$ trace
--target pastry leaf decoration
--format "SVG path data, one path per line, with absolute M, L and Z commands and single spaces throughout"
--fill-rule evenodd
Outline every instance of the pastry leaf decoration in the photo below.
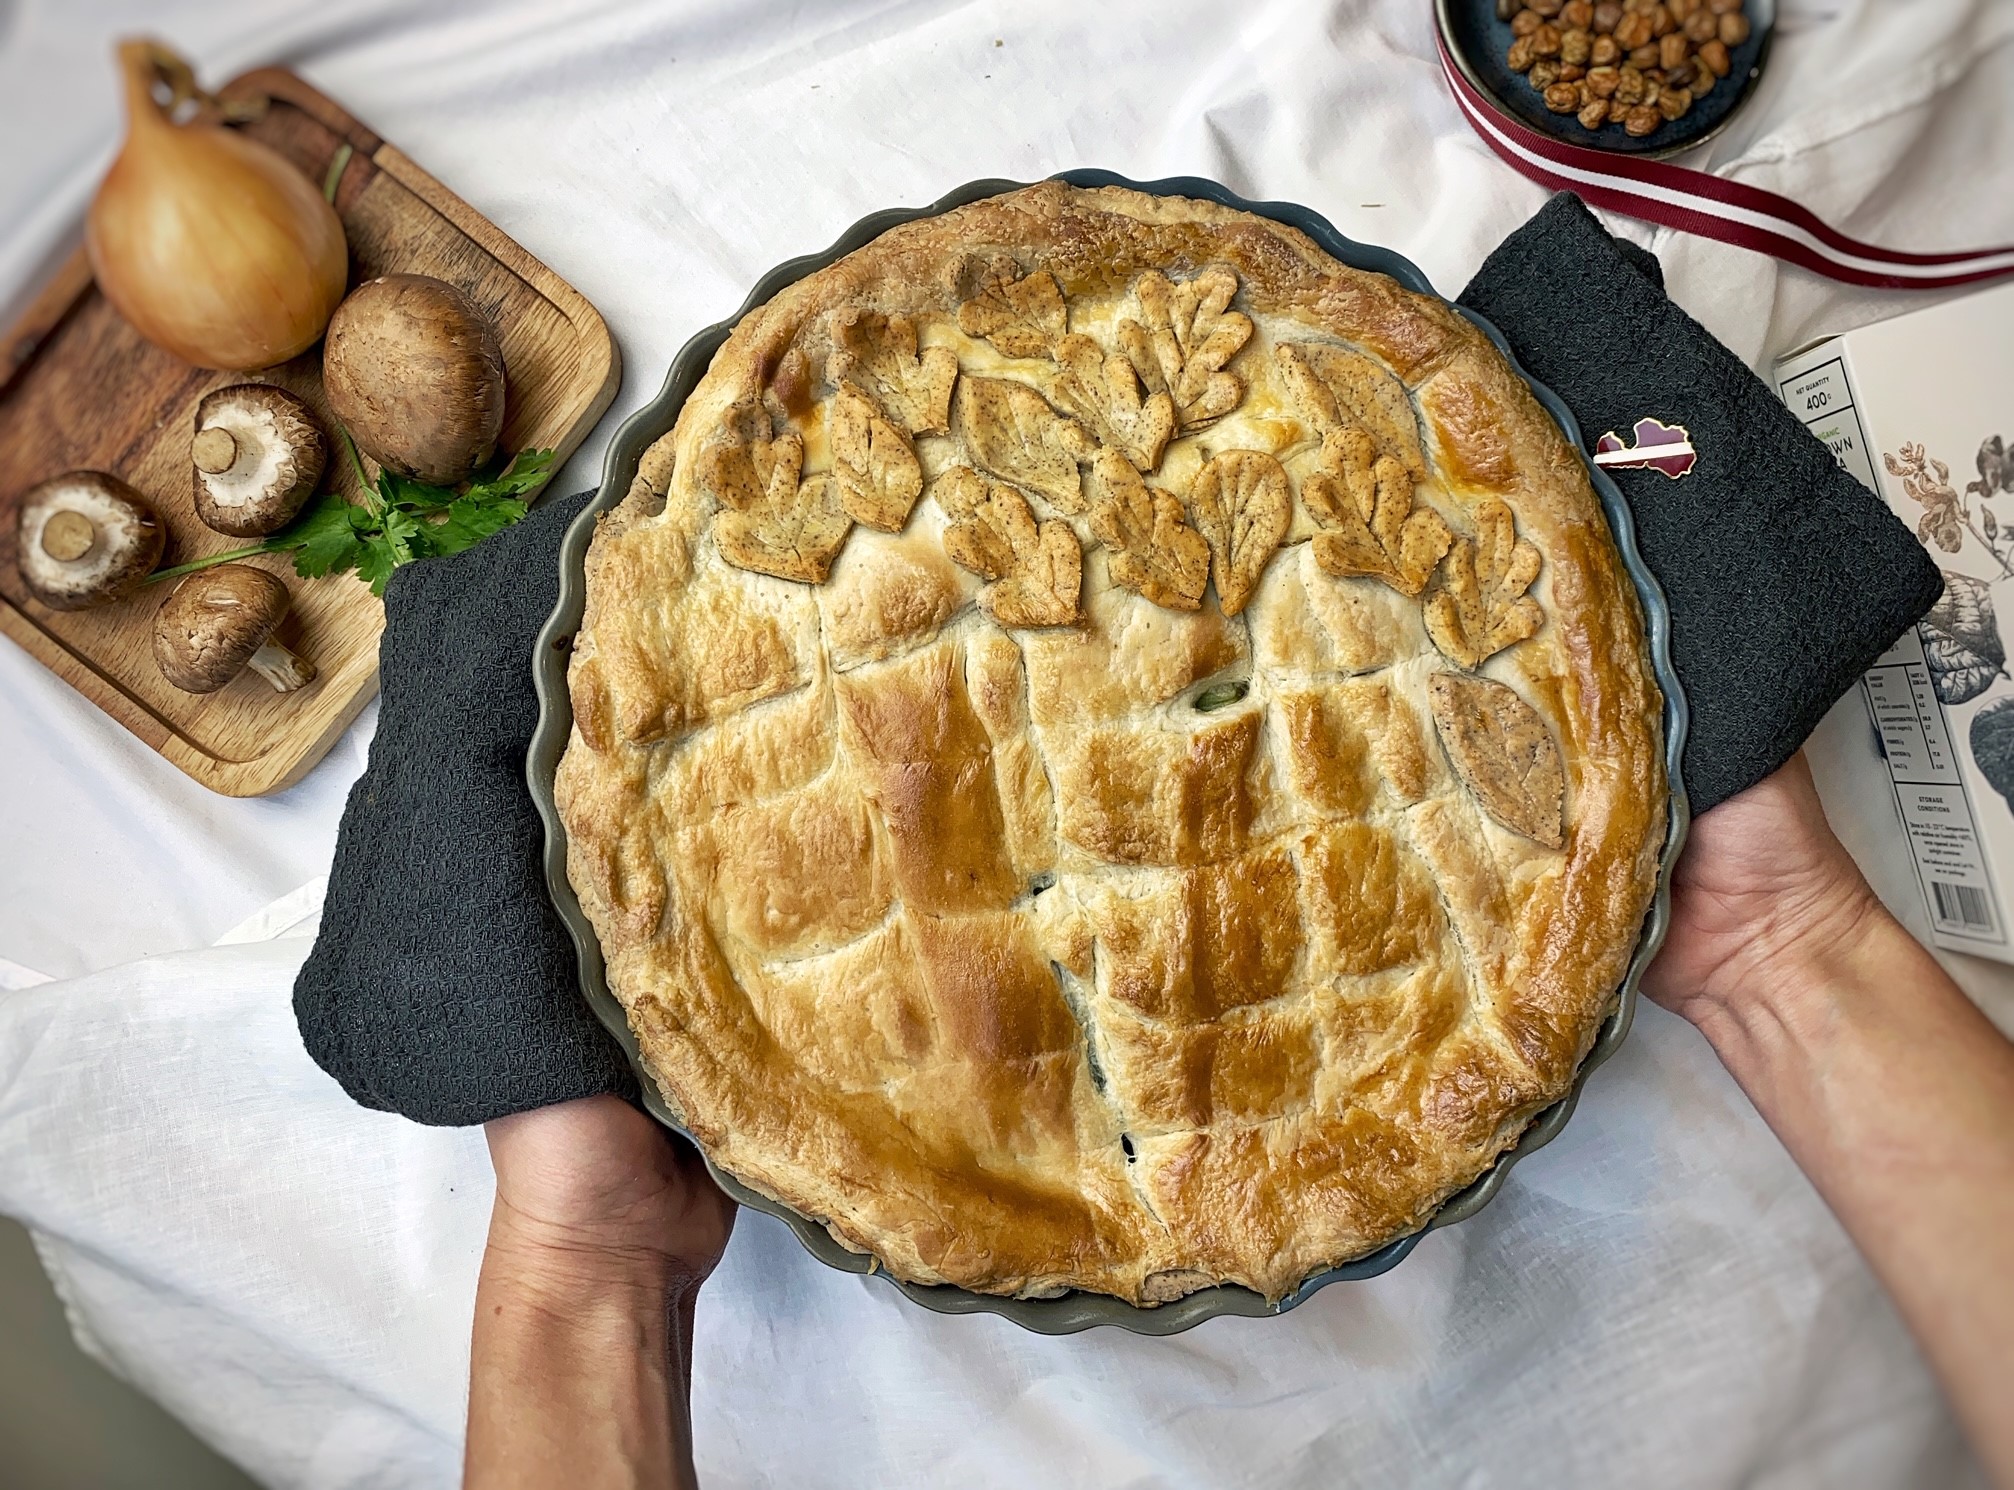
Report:
M 794 493 L 805 455 L 801 436 L 794 429 L 772 438 L 770 417 L 761 407 L 751 402 L 734 406 L 724 422 L 724 432 L 701 451 L 697 461 L 697 485 L 702 494 L 728 509 L 747 510 L 790 498 Z
M 1057 341 L 1055 355 L 1064 372 L 1058 386 L 1064 397 L 1109 447 L 1119 450 L 1139 471 L 1152 471 L 1175 432 L 1175 406 L 1167 391 L 1151 392 L 1144 386 L 1133 362 L 1121 353 L 1106 354 L 1090 337 L 1072 333 Z
M 853 387 L 842 387 L 828 410 L 828 438 L 833 457 L 840 506 L 855 520 L 883 531 L 900 532 L 924 486 L 921 468 L 910 440 Z
M 1013 487 L 988 479 L 970 467 L 958 466 L 948 470 L 932 484 L 931 493 L 949 520 L 942 536 L 946 552 L 957 564 L 989 581 L 979 595 L 979 607 L 1000 626 L 1014 628 L 1068 625 L 1077 618 L 1082 572 L 1082 550 L 1068 523 L 1055 519 L 1038 524 L 1025 498 Z
M 723 559 L 739 568 L 805 583 L 822 584 L 850 529 L 851 520 L 839 503 L 836 484 L 826 476 L 800 480 L 804 445 L 794 430 L 771 440 L 750 441 L 744 447 L 749 470 L 761 473 L 755 486 L 736 486 L 739 477 L 734 456 L 714 460 L 713 472 L 725 466 L 735 478 L 728 485 L 739 498 L 756 492 L 751 500 L 736 502 L 722 494 L 723 506 L 714 519 L 713 535 Z
M 955 352 L 939 346 L 918 351 L 918 331 L 913 320 L 849 308 L 833 316 L 834 349 L 828 368 L 833 384 L 854 390 L 873 402 L 893 424 L 909 435 L 946 433 L 950 402 L 958 368 Z
M 968 377 L 959 380 L 953 406 L 953 425 L 973 463 L 989 473 L 1038 493 L 1064 514 L 1078 515 L 1086 509 L 1078 463 L 1091 460 L 1097 443 L 1079 423 L 1057 412 L 1037 390 L 1012 380 Z
M 1431 507 L 1414 507 L 1414 480 L 1398 459 L 1377 453 L 1373 438 L 1361 429 L 1332 429 L 1324 437 L 1319 467 L 1302 482 L 1302 501 L 1322 527 L 1313 540 L 1314 559 L 1326 572 L 1339 577 L 1365 576 L 1380 579 L 1405 596 L 1418 596 L 1454 540 L 1445 520 Z
M 1370 356 L 1324 343 L 1278 344 L 1274 354 L 1277 369 L 1299 413 L 1319 436 L 1344 428 L 1359 429 L 1372 438 L 1377 454 L 1396 458 L 1417 481 L 1426 474 L 1419 443 L 1417 416 L 1404 384 Z
M 1477 504 L 1475 539 L 1456 539 L 1442 562 L 1442 585 L 1427 598 L 1424 614 L 1426 628 L 1439 650 L 1462 667 L 1473 669 L 1490 656 L 1534 634 L 1544 621 L 1539 603 L 1525 593 L 1538 575 L 1542 560 L 1536 547 L 1516 535 L 1510 507 L 1498 499 L 1489 499 Z
M 1945 705 L 1963 704 L 1986 692 L 1996 678 L 2006 676 L 2006 657 L 1988 584 L 1975 578 L 1946 572 L 1944 593 L 1920 624 L 1933 690 Z
M 1240 287 L 1234 273 L 1218 267 L 1178 286 L 1157 269 L 1142 273 L 1134 285 L 1144 321 L 1124 320 L 1119 327 L 1119 342 L 1148 390 L 1169 395 L 1182 430 L 1194 430 L 1236 409 L 1245 394 L 1242 380 L 1223 369 L 1251 338 L 1254 326 L 1247 315 L 1227 309 Z
M 1484 812 L 1500 825 L 1551 849 L 1564 847 L 1564 775 L 1558 746 L 1540 716 L 1511 689 L 1492 680 L 1441 672 L 1429 679 L 1429 699 L 1434 722 L 1449 760 Z
M 1040 270 L 1019 279 L 1003 273 L 985 282 L 974 297 L 960 304 L 956 322 L 965 334 L 987 340 L 1001 355 L 1014 358 L 1047 357 L 1066 329 L 1066 306 L 1059 286 L 1050 271 Z
M 1196 528 L 1208 543 L 1222 612 L 1228 617 L 1243 611 L 1268 561 L 1284 539 L 1290 525 L 1292 501 L 1286 473 L 1275 458 L 1257 451 L 1231 450 L 1212 458 L 1199 472 L 1190 491 L 1190 509 Z
M 1185 521 L 1181 503 L 1169 492 L 1148 488 L 1138 470 L 1119 451 L 1100 449 L 1092 465 L 1090 522 L 1093 532 L 1109 551 L 1109 572 L 1113 581 L 1166 608 L 1198 611 L 1209 580 L 1211 551 L 1205 538 Z

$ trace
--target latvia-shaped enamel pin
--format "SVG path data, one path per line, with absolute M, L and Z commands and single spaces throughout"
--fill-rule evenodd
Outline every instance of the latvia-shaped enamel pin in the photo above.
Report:
M 1593 460 L 1596 465 L 1611 469 L 1649 469 L 1658 471 L 1674 480 L 1691 473 L 1696 460 L 1696 452 L 1687 429 L 1682 426 L 1667 425 L 1652 416 L 1637 420 L 1632 429 L 1633 443 L 1628 444 L 1612 430 L 1598 439 Z

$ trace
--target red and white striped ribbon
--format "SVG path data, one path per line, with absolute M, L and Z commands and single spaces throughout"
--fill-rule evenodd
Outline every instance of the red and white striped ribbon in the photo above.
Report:
M 1951 253 L 1907 253 L 1874 246 L 1835 231 L 1798 204 L 1773 193 L 1691 169 L 1572 144 L 1547 136 L 1502 110 L 1463 75 L 1443 35 L 1439 44 L 1444 71 L 1462 113 L 1495 153 L 1527 177 L 1555 189 L 1570 190 L 1592 205 L 1774 256 L 1833 279 L 1866 287 L 1921 290 L 1961 286 L 2014 273 L 2014 247 Z

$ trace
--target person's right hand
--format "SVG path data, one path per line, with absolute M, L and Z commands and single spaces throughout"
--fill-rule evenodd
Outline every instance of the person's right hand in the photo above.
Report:
M 1786 982 L 1805 977 L 1814 965 L 1846 957 L 1869 928 L 1888 916 L 1827 822 L 1802 752 L 1779 771 L 1696 819 L 1674 875 L 1671 924 L 1665 946 L 1645 977 L 1644 990 L 1653 999 L 1697 1025 L 1735 999 L 1763 997 Z
M 1645 978 L 1645 992 L 1697 1026 L 1884 1282 L 1944 1384 L 1995 1482 L 2014 1490 L 2014 1391 L 2008 1386 L 2007 1341 L 2014 1338 L 2014 1048 L 1966 997 L 1939 964 L 1879 902 L 1828 825 L 1801 754 L 1773 776 L 1700 816 L 1675 871 L 1669 939 Z

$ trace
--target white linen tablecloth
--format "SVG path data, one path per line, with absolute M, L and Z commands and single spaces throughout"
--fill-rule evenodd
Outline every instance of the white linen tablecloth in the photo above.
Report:
M 1924 1487 L 1975 1483 L 1976 1472 L 1916 1351 L 1836 1224 L 1692 1030 L 1650 1008 L 1566 1129 L 1475 1222 L 1435 1234 L 1385 1279 L 1331 1288 L 1279 1321 L 1220 1320 L 1174 1339 L 1032 1337 L 990 1316 L 947 1320 L 811 1260 L 779 1224 L 748 1214 L 702 1304 L 694 1393 L 698 1458 L 708 1486 L 1393 1486 Z M 1092 6 L 1049 0 L 392 3 L 388 0 L 0 0 L 0 304 L 19 299 L 68 245 L 117 134 L 109 38 L 147 29 L 186 49 L 213 80 L 267 60 L 296 66 L 576 284 L 609 318 L 628 368 L 615 411 L 557 484 L 590 486 L 615 419 L 647 398 L 683 338 L 732 308 L 759 273 L 885 204 L 925 202 L 963 180 L 1096 163 L 1138 177 L 1198 172 L 1248 194 L 1309 202 L 1349 234 L 1406 252 L 1450 295 L 1545 193 L 1502 167 L 1464 126 L 1438 80 L 1425 3 L 1184 0 Z M 31 1223 L 86 1345 L 272 1486 L 446 1486 L 457 1471 L 471 1297 L 492 1184 L 480 1133 L 431 1130 L 355 1108 L 304 1056 L 288 1008 L 345 792 L 362 765 L 372 714 L 297 788 L 258 802 L 225 801 L 188 782 L 12 646 L 0 644 L 0 1165 L 0 1208 Z M 1758 100 L 1707 153 L 1712 167 L 1795 196 L 1853 234 L 1910 249 L 2014 240 L 2014 7 L 2001 0 L 1784 0 L 1777 52 Z M 1751 362 L 1917 302 L 1840 288 L 1720 245 L 1628 227 L 1663 258 L 1675 297 Z M 1859 698 L 1835 710 L 1813 748 L 1829 810 L 1886 899 L 1920 931 L 1924 918 Z M 1953 958 L 1959 977 L 2003 1024 L 2014 1023 L 2014 973 Z

